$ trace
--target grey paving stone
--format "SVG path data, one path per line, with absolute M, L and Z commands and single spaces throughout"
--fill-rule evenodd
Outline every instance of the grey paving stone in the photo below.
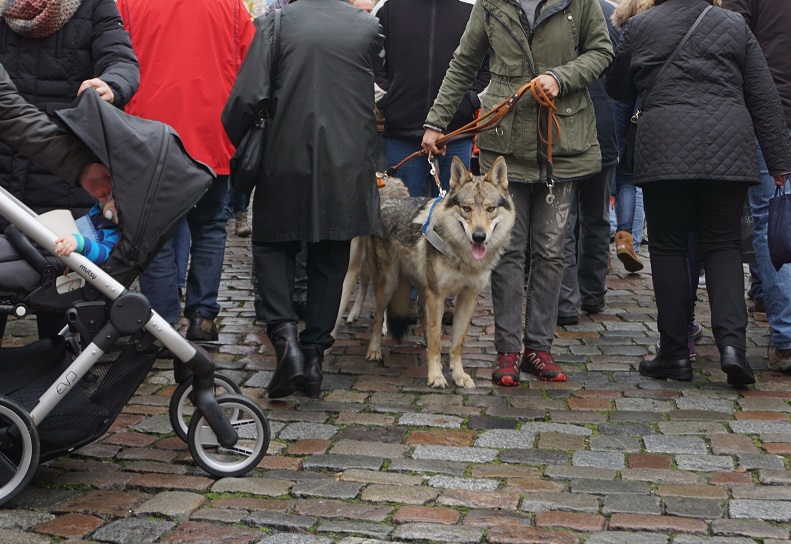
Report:
M 533 447 L 535 443 L 536 433 L 518 430 L 498 429 L 483 431 L 475 441 L 475 446 L 480 447 L 503 449 L 528 449 Z
M 462 418 L 453 416 L 423 413 L 408 413 L 402 415 L 398 420 L 399 425 L 423 427 L 448 428 L 460 428 L 464 421 Z
M 338 431 L 338 427 L 333 425 L 304 422 L 297 422 L 287 425 L 280 433 L 279 438 L 283 440 L 316 439 L 323 439 L 330 440 Z
M 427 503 L 436 499 L 440 492 L 433 488 L 426 487 L 404 486 L 387 485 L 371 484 L 365 488 L 362 494 L 361 499 L 365 501 L 376 502 L 389 502 L 413 505 L 422 505 Z
M 459 461 L 477 463 L 486 463 L 491 462 L 497 457 L 497 451 L 493 449 L 478 447 L 474 448 L 468 447 L 437 446 L 417 445 L 412 456 L 415 459 L 434 459 L 452 461 Z
M 159 434 L 167 434 L 173 432 L 173 428 L 170 422 L 168 415 L 164 414 L 165 415 L 156 415 L 148 417 L 135 425 L 131 426 L 133 430 L 144 433 Z
M 223 523 L 232 524 L 240 523 L 249 513 L 245 510 L 237 510 L 218 508 L 206 508 L 195 511 L 188 518 L 193 521 L 215 521 Z
M 676 405 L 679 409 L 690 410 L 700 410 L 718 412 L 732 413 L 734 409 L 733 401 L 726 399 L 718 399 L 699 396 L 694 396 L 690 397 L 686 396 L 675 400 Z
M 55 519 L 55 515 L 44 512 L 37 512 L 26 510 L 0 510 L 0 529 L 4 529 L 8 530 L 15 529 L 21 529 L 26 530 L 39 524 Z
M 339 440 L 330 449 L 329 454 L 352 455 L 375 457 L 381 457 L 389 459 L 405 457 L 410 447 L 399 444 L 385 444 L 373 442 L 350 440 Z
M 709 519 L 718 519 L 723 517 L 724 513 L 722 501 L 711 499 L 694 498 L 684 497 L 664 497 L 666 513 L 670 515 L 676 516 Z
M 305 481 L 297 483 L 290 492 L 295 496 L 302 497 L 300 496 L 344 499 L 355 499 L 364 485 L 360 483 L 329 480 L 314 480 L 312 481 Z
M 465 474 L 468 464 L 461 462 L 424 459 L 408 459 L 393 459 L 388 467 L 388 471 L 397 472 L 413 472 L 421 474 L 443 474 L 460 476 Z
M 617 475 L 617 470 L 589 467 L 559 466 L 554 466 L 550 465 L 545 468 L 544 475 L 553 480 L 574 480 L 587 479 L 610 480 L 614 480 Z
M 623 437 L 627 436 L 642 437 L 649 435 L 655 434 L 655 430 L 650 424 L 640 423 L 606 423 L 598 426 L 599 431 L 602 435 L 611 436 Z
M 651 486 L 647 483 L 635 481 L 623 481 L 617 480 L 613 481 L 605 480 L 573 480 L 570 484 L 570 489 L 572 493 L 580 493 L 606 495 L 614 495 L 618 494 L 631 495 L 648 495 L 651 491 Z
M 271 380 L 274 371 L 260 371 L 255 373 L 246 381 L 241 384 L 245 387 L 258 388 L 264 388 L 268 385 Z
M 676 464 L 679 469 L 700 472 L 720 472 L 733 470 L 734 466 L 733 458 L 729 456 L 703 455 L 690 455 L 682 454 L 676 456 Z
M 569 454 L 561 451 L 554 451 L 527 449 L 512 449 L 503 451 L 499 457 L 501 462 L 512 464 L 543 465 L 562 465 L 569 462 Z
M 776 500 L 791 501 L 791 487 L 783 485 L 761 485 L 759 486 L 734 486 L 731 491 L 733 498 L 738 499 Z
M 660 433 L 667 435 L 700 435 L 723 434 L 728 432 L 723 422 L 713 421 L 672 421 L 668 422 L 658 422 Z
M 304 531 L 309 529 L 317 523 L 318 519 L 313 516 L 297 515 L 261 510 L 251 512 L 248 516 L 243 519 L 243 522 L 255 527 L 267 527 L 271 529 L 282 531 Z
M 756 469 L 767 469 L 784 470 L 786 466 L 781 456 L 761 454 L 743 454 L 741 455 L 737 455 L 738 466 L 747 470 Z
M 664 420 L 666 417 L 665 413 L 646 411 L 611 411 L 609 414 L 609 421 L 616 423 L 622 422 L 637 423 L 658 422 Z
M 647 452 L 656 453 L 704 454 L 708 453 L 704 440 L 701 438 L 681 436 L 670 436 L 653 435 L 644 437 L 644 443 Z
M 548 432 L 583 436 L 590 436 L 594 432 L 589 428 L 578 425 L 552 423 L 536 422 L 528 422 L 523 424 L 520 430 L 523 432 L 531 432 L 536 434 Z
M 759 520 L 737 519 L 723 519 L 721 520 L 714 520 L 711 525 L 713 535 L 721 536 L 734 536 L 732 537 L 745 536 L 754 538 L 775 539 L 785 539 L 789 537 L 789 529 L 786 527 L 782 527 Z
M 712 537 L 702 537 L 690 535 L 676 535 L 673 541 L 673 544 L 755 544 L 755 540 L 744 537 L 720 537 L 716 536 Z
M 274 479 L 242 478 L 223 478 L 212 485 L 212 492 L 217 493 L 245 493 L 273 497 L 287 495 L 294 482 Z
M 141 515 L 152 514 L 183 521 L 189 519 L 190 514 L 199 508 L 206 502 L 206 498 L 199 494 L 179 491 L 166 491 L 156 495 L 139 506 L 135 511 L 135 515 Z
M 329 521 L 321 521 L 317 530 L 321 532 L 345 534 L 360 534 L 375 538 L 386 538 L 392 532 L 393 528 L 381 524 L 346 521 L 338 521 L 333 520 Z
M 385 544 L 392 543 L 395 541 L 389 541 L 377 540 L 366 538 L 352 537 L 348 537 L 341 540 L 336 544 Z
M 647 412 L 666 413 L 672 410 L 673 406 L 670 401 L 659 400 L 655 399 L 637 398 L 622 398 L 616 400 L 615 402 L 617 411 L 634 411 Z
M 303 460 L 302 467 L 306 469 L 323 469 L 339 471 L 353 469 L 379 470 L 384 465 L 384 458 L 370 457 L 362 455 L 318 454 L 320 455 L 313 455 Z
M 49 537 L 30 533 L 19 530 L 0 529 L 0 541 L 4 544 L 51 544 L 52 540 Z
M 433 476 L 428 479 L 427 484 L 432 487 L 447 489 L 460 489 L 472 491 L 492 491 L 498 488 L 500 484 L 495 480 L 475 478 L 460 478 L 444 476 Z
M 281 533 L 269 536 L 268 536 L 256 544 L 331 544 L 332 540 L 328 537 L 312 535 L 303 535 L 292 533 Z
M 390 444 L 401 444 L 409 430 L 401 427 L 391 426 L 353 425 L 348 425 L 336 438 L 340 440 L 348 440 L 363 441 Z
M 659 497 L 648 495 L 609 495 L 605 497 L 602 512 L 604 514 L 625 513 L 659 515 L 662 513 L 662 509 Z
M 595 451 L 634 452 L 642 452 L 642 447 L 639 439 L 633 437 L 623 436 L 617 436 L 597 435 L 590 438 L 590 450 Z
M 592 533 L 586 544 L 668 544 L 669 540 L 668 536 L 653 533 L 637 532 L 628 532 L 606 531 L 607 532 Z
M 396 538 L 400 538 L 407 541 L 415 541 L 426 540 L 428 536 L 431 541 L 464 544 L 468 543 L 473 544 L 479 542 L 483 536 L 483 529 L 479 528 L 463 526 L 454 526 L 426 523 L 407 523 L 397 528 L 393 535 Z
M 743 420 L 729 422 L 731 429 L 734 433 L 745 434 L 780 433 L 791 433 L 791 424 L 786 422 L 774 421 Z
M 413 485 L 411 486 L 421 485 L 426 478 L 423 476 L 418 476 L 408 475 L 391 472 L 383 472 L 370 470 L 350 469 L 343 472 L 339 479 L 346 481 L 352 481 L 366 483 L 376 483 L 394 485 Z
M 791 519 L 791 502 L 783 501 L 760 500 L 740 499 L 732 499 L 729 504 L 729 513 L 731 518 L 748 518 L 761 519 L 771 521 L 776 521 L 788 523 Z
M 525 493 L 520 510 L 527 512 L 538 512 L 555 510 L 594 513 L 598 513 L 600 505 L 598 498 L 591 495 L 573 494 L 557 492 L 542 492 L 538 493 Z
M 129 518 L 115 521 L 105 526 L 101 527 L 91 535 L 91 538 L 98 541 L 116 544 L 150 544 L 158 541 L 160 537 L 175 527 L 175 523 L 171 522 L 146 519 Z
M 581 450 L 573 452 L 572 457 L 572 465 L 576 466 L 595 467 L 600 468 L 619 469 L 625 467 L 625 461 L 623 453 L 610 452 L 588 451 Z
M 759 471 L 759 479 L 761 483 L 772 485 L 791 485 L 791 472 L 785 470 L 763 469 Z

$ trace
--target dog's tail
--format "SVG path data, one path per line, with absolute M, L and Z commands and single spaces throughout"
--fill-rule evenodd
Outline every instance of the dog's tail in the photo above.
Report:
M 400 342 L 406 335 L 410 324 L 413 322 L 410 313 L 410 285 L 407 279 L 401 276 L 398 286 L 395 291 L 387 308 L 387 319 L 388 331 L 397 342 Z

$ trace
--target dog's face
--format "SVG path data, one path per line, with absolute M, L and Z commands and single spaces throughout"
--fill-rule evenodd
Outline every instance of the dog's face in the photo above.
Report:
M 494 241 L 498 242 L 498 246 L 504 246 L 503 237 L 508 237 L 514 222 L 514 205 L 508 190 L 506 161 L 501 155 L 484 176 L 475 176 L 468 171 L 460 159 L 454 157 L 451 169 L 450 190 L 446 198 L 446 208 L 452 211 L 456 220 L 463 230 L 469 245 L 472 257 L 478 261 L 486 257 L 490 244 Z

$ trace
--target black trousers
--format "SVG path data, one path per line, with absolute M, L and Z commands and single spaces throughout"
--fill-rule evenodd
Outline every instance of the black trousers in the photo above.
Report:
M 744 283 L 741 256 L 741 239 L 740 216 L 748 187 L 747 183 L 710 180 L 672 180 L 643 184 L 645 213 L 648 224 L 650 243 L 649 248 L 653 283 L 657 306 L 662 358 L 681 359 L 688 356 L 687 338 L 691 307 L 690 278 L 687 261 L 690 229 L 698 232 L 698 249 L 706 274 L 706 283 L 711 311 L 712 330 L 718 349 L 729 345 L 745 351 L 747 317 L 744 295 Z
M 305 345 L 317 345 L 323 350 L 332 346 L 335 340 L 331 335 L 338 313 L 343 284 L 349 263 L 350 241 L 337 241 L 323 240 L 316 243 L 307 243 L 307 306 L 304 330 L 300 334 L 300 342 Z M 259 310 L 268 327 L 273 328 L 284 322 L 297 322 L 298 318 L 293 308 L 295 267 L 296 257 L 303 243 L 298 241 L 267 243 L 253 242 L 254 273 L 260 296 Z

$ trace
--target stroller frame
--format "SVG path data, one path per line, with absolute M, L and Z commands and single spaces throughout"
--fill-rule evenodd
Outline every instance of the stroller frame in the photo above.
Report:
M 12 422 L 11 436 L 33 432 L 113 345 L 120 337 L 147 331 L 174 356 L 176 378 L 181 382 L 192 373 L 192 387 L 181 393 L 195 405 L 196 411 L 190 422 L 189 439 L 190 450 L 197 464 L 215 476 L 238 476 L 256 467 L 268 448 L 270 436 L 268 422 L 262 409 L 252 400 L 237 394 L 214 397 L 215 384 L 214 363 L 205 351 L 186 340 L 158 314 L 153 310 L 144 295 L 127 289 L 99 266 L 77 252 L 58 258 L 108 299 L 107 321 L 89 343 L 39 398 L 31 410 L 22 409 L 28 414 L 29 420 L 19 411 L 22 406 L 0 395 L 0 433 L 4 423 Z M 0 186 L 0 213 L 31 239 L 54 254 L 54 244 L 57 236 L 37 220 L 37 214 Z M 5 442 L 0 434 L 0 505 L 13 497 L 31 478 L 38 463 L 37 454 L 29 474 L 16 473 L 6 481 L 2 476 Z M 240 463 L 224 463 L 207 456 L 206 450 L 218 447 L 247 458 Z M 253 424 L 257 432 L 256 443 L 252 450 L 236 446 L 240 437 L 237 430 Z M 71 327 L 73 319 L 79 319 L 77 312 L 66 313 Z M 30 437 L 21 436 L 22 445 L 31 443 Z M 224 389 L 233 393 L 240 390 L 236 387 Z M 27 452 L 20 461 L 27 462 Z M 61 332 L 62 336 L 69 330 L 68 326 Z

